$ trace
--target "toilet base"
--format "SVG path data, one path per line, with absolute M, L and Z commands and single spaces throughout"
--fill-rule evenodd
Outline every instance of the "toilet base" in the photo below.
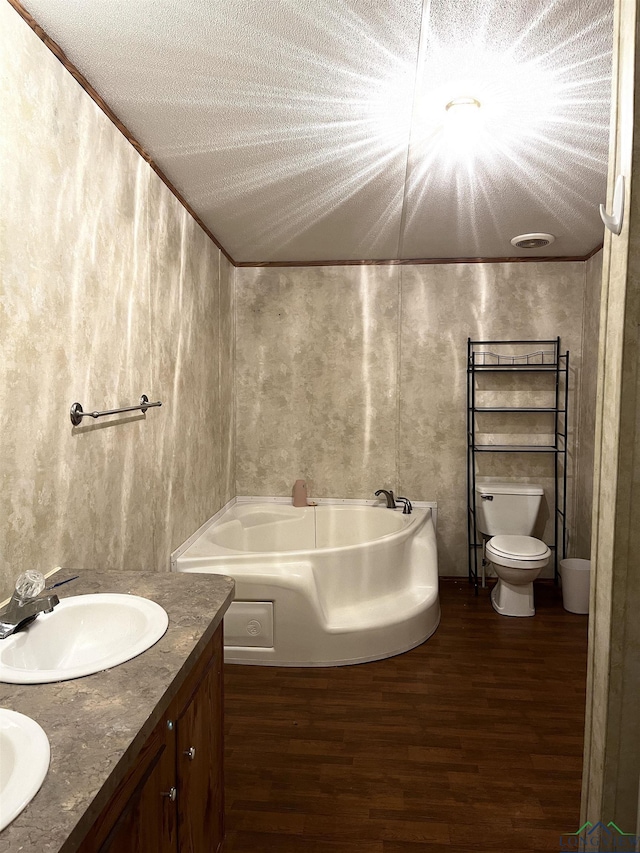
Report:
M 535 615 L 533 586 L 533 582 L 515 585 L 499 579 L 492 589 L 490 596 L 492 605 L 495 611 L 503 616 L 530 617 Z

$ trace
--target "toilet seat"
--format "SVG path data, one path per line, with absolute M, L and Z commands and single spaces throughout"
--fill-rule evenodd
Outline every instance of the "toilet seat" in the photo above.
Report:
M 495 564 L 523 570 L 545 567 L 552 553 L 545 543 L 533 537 L 517 535 L 498 535 L 491 538 L 486 545 L 486 556 L 489 561 Z

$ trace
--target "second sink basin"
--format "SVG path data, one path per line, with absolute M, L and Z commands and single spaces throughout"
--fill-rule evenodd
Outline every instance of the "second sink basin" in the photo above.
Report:
M 50 748 L 47 736 L 38 723 L 23 714 L 8 709 L 0 708 L 0 831 L 6 827 L 25 807 L 38 791 L 47 773 L 50 759 Z
M 98 672 L 128 661 L 154 645 L 165 634 L 168 624 L 167 612 L 155 602 L 138 596 L 122 594 L 94 594 L 63 598 L 53 612 L 39 615 L 27 628 L 0 642 L 0 683 L 45 683 L 68 680 Z

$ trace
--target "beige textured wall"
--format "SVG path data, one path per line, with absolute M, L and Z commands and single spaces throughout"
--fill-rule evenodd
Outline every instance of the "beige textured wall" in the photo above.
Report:
M 571 350 L 571 424 L 575 424 L 576 380 L 581 358 L 585 263 L 513 264 L 272 268 L 243 268 L 236 270 L 237 328 L 237 494 L 288 495 L 296 477 L 305 477 L 316 497 L 372 498 L 377 487 L 389 487 L 416 500 L 437 500 L 439 507 L 440 573 L 465 574 L 467 570 L 466 523 L 466 338 L 562 338 L 562 346 Z M 550 456 L 515 454 L 483 459 L 482 474 L 542 481 L 550 492 L 553 470 Z M 512 430 L 524 431 L 542 444 L 550 422 L 521 415 L 518 423 L 494 421 L 494 429 L 518 443 Z
M 575 509 L 573 529 L 573 538 L 570 544 L 569 553 L 573 556 L 588 559 L 590 555 L 592 520 L 594 451 L 596 408 L 596 396 L 601 293 L 602 265 L 603 254 L 601 250 L 586 263 L 586 279 L 583 321 L 583 363 L 580 377 L 579 408 L 576 414 L 577 426 Z
M 237 449 L 237 494 L 289 495 L 295 478 L 305 477 L 315 496 L 370 497 L 378 487 L 395 483 L 397 447 L 397 407 L 399 267 L 350 267 L 269 268 L 236 269 Z
M 167 569 L 170 552 L 234 494 L 233 419 L 233 276 L 225 259 L 157 177 L 9 5 L 0 3 L 2 73 L 0 77 L 0 195 L 2 199 L 0 242 L 0 591 L 6 591 L 18 573 L 29 566 L 48 571 L 57 564 L 98 568 Z M 135 403 L 143 392 L 164 404 L 148 413 L 71 425 L 67 411 L 74 400 L 91 410 Z

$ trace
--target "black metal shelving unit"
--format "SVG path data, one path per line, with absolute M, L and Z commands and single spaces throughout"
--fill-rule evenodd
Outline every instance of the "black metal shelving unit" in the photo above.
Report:
M 569 352 L 561 353 L 561 342 L 559 337 L 553 340 L 510 340 L 492 341 L 468 339 L 467 366 L 467 442 L 468 448 L 467 483 L 468 505 L 469 579 L 478 595 L 479 581 L 479 565 L 481 566 L 483 542 L 478 540 L 476 521 L 476 481 L 477 455 L 487 453 L 521 453 L 554 454 L 554 508 L 555 516 L 553 542 L 547 543 L 554 553 L 554 576 L 557 583 L 559 561 L 565 557 L 566 543 L 567 443 L 568 429 Z M 549 434 L 553 439 L 553 444 L 506 444 L 478 443 L 476 414 L 550 414 L 553 419 Z M 478 398 L 490 392 L 486 389 L 478 390 L 478 376 L 485 374 L 520 374 L 549 374 L 549 388 L 538 389 L 552 405 L 478 405 Z

